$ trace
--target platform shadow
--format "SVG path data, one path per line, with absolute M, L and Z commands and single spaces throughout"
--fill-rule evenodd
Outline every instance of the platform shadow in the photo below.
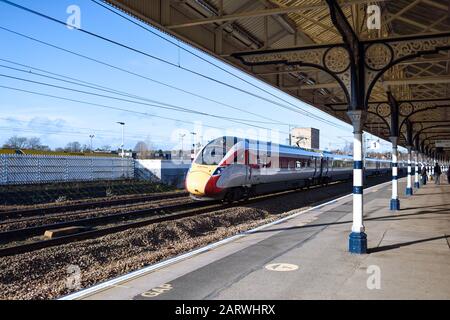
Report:
M 446 235 L 443 236 L 435 237 L 411 241 L 400 243 L 372 248 L 368 248 L 367 252 L 368 254 L 386 251 L 395 249 L 420 243 L 442 239 L 446 239 L 447 240 L 450 236 Z
M 414 196 L 422 196 L 437 195 L 441 195 L 444 193 L 440 192 L 438 193 L 422 193 L 418 194 L 420 193 L 415 193 Z
M 442 210 L 426 211 L 421 211 L 416 213 L 396 215 L 388 215 L 370 218 L 365 218 L 364 221 L 397 221 L 408 220 L 408 217 L 426 215 L 431 214 L 450 215 L 449 209 L 440 209 Z M 339 225 L 351 224 L 354 222 L 351 220 L 344 221 L 337 221 L 328 223 L 314 224 L 307 224 L 302 226 L 298 226 L 282 228 L 274 228 L 266 230 L 259 230 L 252 233 L 260 233 L 273 232 L 293 230 L 300 229 L 312 228 L 317 227 L 325 227 Z M 333 210 L 333 213 L 341 213 L 350 212 L 344 210 Z
M 432 205 L 425 207 L 428 208 L 434 208 L 438 207 L 449 206 L 449 211 L 450 209 L 450 203 L 445 203 L 447 204 Z M 401 211 L 405 211 L 412 210 L 423 209 L 424 207 L 422 206 L 420 207 L 415 207 L 403 208 L 399 210 Z

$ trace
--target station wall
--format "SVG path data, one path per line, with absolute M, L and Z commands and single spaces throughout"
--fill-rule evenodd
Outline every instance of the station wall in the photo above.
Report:
M 179 188 L 184 188 L 184 184 L 186 176 L 191 164 L 191 160 L 136 160 L 135 167 L 135 175 L 137 179 L 142 179 L 154 181 L 173 186 Z

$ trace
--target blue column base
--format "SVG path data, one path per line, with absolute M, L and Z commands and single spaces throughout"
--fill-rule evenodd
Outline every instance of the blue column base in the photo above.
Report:
M 419 182 L 415 182 L 415 183 L 414 187 L 418 189 L 420 188 L 420 183 Z
M 411 188 L 406 188 L 405 194 L 408 196 L 412 196 L 413 194 L 413 189 Z
M 391 199 L 390 205 L 390 209 L 391 211 L 395 211 L 400 210 L 400 201 L 397 199 Z
M 367 253 L 367 235 L 363 232 L 359 233 L 353 232 L 349 235 L 349 252 L 353 254 L 363 254 Z

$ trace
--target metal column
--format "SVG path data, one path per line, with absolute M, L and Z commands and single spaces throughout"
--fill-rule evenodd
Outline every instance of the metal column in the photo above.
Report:
M 395 211 L 400 210 L 400 202 L 398 196 L 398 161 L 397 157 L 398 157 L 397 145 L 398 137 L 391 137 L 392 147 L 392 196 L 390 204 L 390 210 Z
M 354 130 L 354 136 L 353 157 L 354 161 L 353 176 L 353 220 L 352 231 L 349 237 L 349 249 L 350 253 L 362 254 L 367 252 L 367 236 L 365 233 L 365 228 L 363 222 L 363 165 L 362 156 L 363 152 L 362 147 L 362 133 L 363 111 L 357 110 L 359 111 L 350 111 L 347 113 L 352 121 Z
M 419 175 L 419 152 L 417 149 L 415 152 L 415 173 L 414 171 L 415 177 L 415 181 L 414 186 L 417 190 L 418 189 L 420 188 Z
M 411 147 L 409 147 L 407 148 L 408 152 L 408 159 L 407 178 L 407 187 L 405 193 L 408 197 L 409 196 L 413 195 L 412 182 L 412 158 L 411 151 L 412 153 Z

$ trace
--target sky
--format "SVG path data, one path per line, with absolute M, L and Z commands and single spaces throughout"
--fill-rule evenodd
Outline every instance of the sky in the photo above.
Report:
M 341 148 L 352 139 L 352 127 L 272 87 L 149 26 L 144 26 L 157 34 L 153 34 L 110 12 L 90 0 L 10 0 L 15 3 L 65 22 L 73 15 L 67 9 L 74 4 L 79 7 L 81 28 L 137 50 L 138 52 L 119 46 L 0 2 L 0 130 L 0 145 L 13 135 L 40 138 L 42 143 L 52 148 L 65 146 L 68 142 L 75 141 L 89 145 L 92 134 L 94 148 L 108 145 L 115 149 L 121 145 L 121 127 L 117 122 L 125 122 L 125 149 L 133 148 L 138 141 L 145 141 L 155 148 L 170 149 L 188 148 L 193 142 L 205 142 L 223 135 L 248 136 L 285 144 L 290 126 L 320 128 L 320 149 Z M 294 105 L 337 125 L 332 125 L 286 109 L 279 105 Z M 176 46 L 173 42 L 233 74 L 230 74 Z M 54 45 L 101 62 L 95 62 L 58 49 Z M 14 32 L 51 44 L 53 47 L 26 38 Z M 229 85 L 224 85 L 197 75 L 201 74 Z M 199 112 L 216 115 L 222 119 L 198 114 Z M 382 140 L 382 149 L 388 148 L 389 144 Z M 99 85 L 109 92 L 97 90 Z M 76 85 L 82 80 L 86 86 Z M 184 69 L 194 70 L 195 74 Z

